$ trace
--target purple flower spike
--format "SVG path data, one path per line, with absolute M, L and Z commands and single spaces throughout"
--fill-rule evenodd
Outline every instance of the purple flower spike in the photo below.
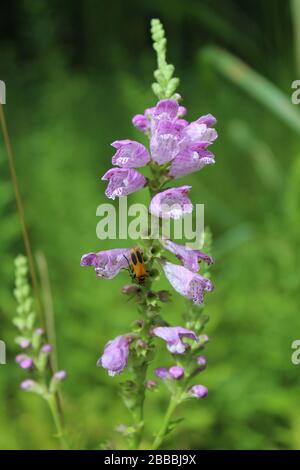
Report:
M 130 249 L 117 248 L 96 253 L 93 252 L 83 255 L 81 259 L 81 266 L 93 266 L 98 277 L 109 279 L 111 279 L 119 273 L 121 269 L 129 267 L 126 258 L 129 259 Z
M 49 354 L 52 350 L 53 349 L 51 344 L 46 344 L 42 346 L 41 351 L 46 354 Z
M 24 354 L 19 354 L 21 355 L 16 356 L 16 361 L 20 366 L 23 369 L 28 369 L 32 367 L 33 366 L 33 362 L 32 358 Z
M 168 350 L 172 353 L 183 354 L 188 346 L 182 342 L 182 338 L 186 337 L 197 341 L 198 339 L 197 335 L 193 331 L 180 327 L 158 327 L 153 330 L 154 334 L 159 337 L 166 341 Z
M 210 279 L 209 279 L 191 271 L 182 266 L 176 265 L 172 263 L 168 262 L 163 262 L 163 269 L 166 276 L 170 283 L 177 292 L 183 296 L 191 300 L 196 304 L 201 304 L 204 300 L 204 293 L 209 292 L 213 290 L 213 285 Z
M 213 258 L 197 250 L 192 250 L 191 248 L 180 245 L 175 243 L 170 240 L 167 240 L 162 242 L 165 248 L 171 252 L 182 262 L 183 266 L 191 271 L 195 272 L 199 272 L 199 261 L 202 260 L 209 264 L 213 264 Z
M 155 371 L 156 376 L 163 380 L 167 380 L 165 379 L 169 378 L 169 373 L 167 368 L 156 368 Z
M 207 387 L 204 386 L 200 384 L 198 385 L 194 385 L 190 390 L 191 395 L 197 398 L 203 398 L 207 396 L 208 395 L 208 391 Z
M 140 173 L 133 169 L 121 168 L 113 168 L 106 172 L 102 179 L 105 181 L 109 181 L 108 186 L 105 193 L 108 198 L 115 199 L 115 197 L 119 197 L 126 196 L 139 190 L 145 186 L 146 182 L 146 178 Z
M 125 336 L 118 336 L 113 340 L 107 343 L 104 350 L 103 354 L 98 361 L 97 365 L 107 369 L 110 376 L 113 376 L 122 372 L 127 365 L 129 353 L 129 349 L 128 340 Z
M 121 141 L 116 141 L 110 144 L 118 150 L 112 158 L 112 164 L 120 167 L 127 168 L 135 168 L 145 166 L 150 160 L 150 156 L 148 151 L 145 146 L 135 141 L 129 140 L 119 140 Z
M 182 378 L 184 375 L 184 369 L 182 367 L 178 366 L 174 366 L 169 369 L 169 373 L 172 378 L 177 380 Z
M 189 213 L 191 213 L 193 209 L 193 205 L 187 195 L 192 186 L 180 186 L 182 187 L 171 188 L 159 193 L 152 198 L 149 209 L 150 213 L 157 217 L 178 219 Z

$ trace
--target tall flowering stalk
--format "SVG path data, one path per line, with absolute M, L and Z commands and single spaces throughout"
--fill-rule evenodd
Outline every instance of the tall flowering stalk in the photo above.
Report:
M 31 288 L 28 281 L 28 263 L 26 257 L 20 255 L 15 260 L 15 286 L 14 293 L 18 306 L 13 322 L 18 330 L 18 335 L 16 338 L 16 342 L 20 348 L 20 352 L 16 357 L 16 362 L 26 374 L 26 378 L 22 381 L 20 386 L 23 391 L 35 393 L 40 396 L 45 400 L 49 407 L 56 427 L 57 437 L 60 440 L 62 448 L 68 448 L 61 414 L 58 401 L 57 392 L 61 383 L 66 377 L 66 372 L 62 370 L 52 373 L 49 364 L 49 357 L 52 351 L 52 345 L 46 341 L 44 330 L 37 323 L 37 317 L 34 307 L 33 299 L 31 296 Z
M 133 426 L 121 426 L 122 431 L 129 441 L 130 448 L 139 449 L 144 429 L 144 405 L 146 390 L 158 388 L 157 377 L 168 388 L 170 399 L 162 425 L 153 442 L 153 449 L 159 448 L 165 437 L 176 424 L 171 418 L 178 405 L 189 399 L 207 397 L 208 391 L 204 385 L 197 383 L 197 377 L 206 368 L 207 358 L 201 353 L 209 339 L 202 331 L 208 319 L 203 312 L 204 295 L 214 289 L 208 274 L 208 268 L 213 262 L 210 255 L 163 238 L 159 240 L 151 238 L 151 231 L 145 241 L 144 256 L 149 275 L 142 286 L 137 279 L 123 287 L 122 292 L 135 300 L 140 316 L 129 331 L 108 342 L 97 364 L 106 369 L 111 376 L 119 374 L 128 366 L 132 378 L 121 384 L 121 396 L 132 416 Z M 178 78 L 173 77 L 174 66 L 166 62 L 166 40 L 163 28 L 159 20 L 152 20 L 151 30 L 158 66 L 154 74 L 156 81 L 151 87 L 159 100 L 154 106 L 133 117 L 133 125 L 149 137 L 149 148 L 136 141 L 127 139 L 115 141 L 112 145 L 117 151 L 112 158 L 113 168 L 107 171 L 102 179 L 108 182 L 106 196 L 113 199 L 130 194 L 146 186 L 150 192 L 149 217 L 155 216 L 161 219 L 178 219 L 193 211 L 193 205 L 189 198 L 190 186 L 170 187 L 171 182 L 215 162 L 213 153 L 207 149 L 217 137 L 217 132 L 213 127 L 217 120 L 209 114 L 189 123 L 184 117 L 188 111 L 178 103 L 181 97 L 176 92 L 179 82 Z M 104 251 L 86 253 L 81 260 L 81 266 L 93 266 L 97 276 L 104 279 L 111 279 L 127 268 L 127 261 L 130 257 L 130 248 L 121 248 Z M 166 320 L 161 317 L 161 304 L 171 301 L 170 291 L 159 290 L 160 271 L 164 273 L 172 288 L 187 299 L 187 309 L 183 316 L 183 326 L 173 326 L 170 319 Z M 170 353 L 170 362 L 152 371 L 151 365 L 156 350 L 163 342 Z M 146 166 L 150 169 L 151 176 L 147 179 L 139 169 Z M 176 255 L 179 265 L 168 261 L 168 253 Z M 208 267 L 200 270 L 200 264 Z

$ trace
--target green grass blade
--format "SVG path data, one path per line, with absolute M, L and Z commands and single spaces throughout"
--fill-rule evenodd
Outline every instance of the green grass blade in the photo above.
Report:
M 242 61 L 226 51 L 220 48 L 211 46 L 203 49 L 200 56 L 211 66 L 217 70 L 223 75 L 241 88 L 266 107 L 295 131 L 300 134 L 300 113 L 295 105 L 293 105 L 288 97 L 272 83 L 255 71 Z
M 291 17 L 293 25 L 294 39 L 294 48 L 296 67 L 297 73 L 300 74 L 300 4 L 299 0 L 291 0 Z

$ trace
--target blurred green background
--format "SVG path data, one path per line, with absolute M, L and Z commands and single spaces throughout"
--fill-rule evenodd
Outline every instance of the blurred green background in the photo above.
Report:
M 211 317 L 206 329 L 211 339 L 206 351 L 210 364 L 199 380 L 210 388 L 209 399 L 185 403 L 176 415 L 186 418 L 166 440 L 165 449 L 300 449 L 300 367 L 291 363 L 291 341 L 300 338 L 300 243 L 300 109 L 291 104 L 291 83 L 300 77 L 300 1 L 262 0 L 184 0 L 103 1 L 13 0 L 0 7 L 0 79 L 6 82 L 8 103 L 4 106 L 12 140 L 28 224 L 35 254 L 43 253 L 47 260 L 53 297 L 60 368 L 67 369 L 69 377 L 64 386 L 64 409 L 75 448 L 99 448 L 105 441 L 120 449 L 125 443 L 114 429 L 119 423 L 129 423 L 129 417 L 117 394 L 116 379 L 94 366 L 107 340 L 127 331 L 137 314 L 133 304 L 125 302 L 119 288 L 128 280 L 126 272 L 111 281 L 98 280 L 92 270 L 79 268 L 82 253 L 123 245 L 119 241 L 103 242 L 96 238 L 96 207 L 103 202 L 105 185 L 99 178 L 109 167 L 113 150 L 109 143 L 117 139 L 142 137 L 131 125 L 131 117 L 155 103 L 150 86 L 155 63 L 149 32 L 150 18 L 159 16 L 165 27 L 168 39 L 168 60 L 176 65 L 176 75 L 181 78 L 180 92 L 190 120 L 209 112 L 218 118 L 219 140 L 213 145 L 217 164 L 183 180 L 193 185 L 191 196 L 193 201 L 205 204 L 205 218 L 213 233 L 215 263 L 212 274 L 217 289 L 207 298 L 206 311 Z M 31 449 L 58 448 L 47 407 L 38 397 L 18 391 L 25 374 L 15 364 L 14 327 L 10 324 L 16 305 L 12 295 L 14 277 L 13 258 L 24 251 L 2 135 L 0 141 L 0 277 L 0 338 L 7 343 L 7 365 L 0 366 L 0 449 Z M 148 445 L 166 407 L 167 395 L 162 386 L 159 393 L 148 393 L 146 408 L 147 431 L 144 446 Z M 174 293 L 174 304 L 165 306 L 163 314 L 171 323 L 178 323 L 185 302 Z M 132 201 L 147 201 L 146 190 L 130 197 Z

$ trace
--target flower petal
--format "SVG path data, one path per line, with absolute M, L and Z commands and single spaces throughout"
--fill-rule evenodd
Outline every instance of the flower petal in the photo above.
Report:
M 112 158 L 112 164 L 125 168 L 135 168 L 145 166 L 150 160 L 150 156 L 148 151 L 145 146 L 136 141 L 126 140 L 122 140 L 111 143 L 118 150 Z
M 168 280 L 175 290 L 183 296 L 193 301 L 194 303 L 199 304 L 203 303 L 204 299 L 204 293 L 209 292 L 213 290 L 213 285 L 211 281 L 207 278 L 202 276 L 187 269 L 183 266 L 176 265 L 172 263 L 168 262 L 163 262 L 163 268 L 164 272 Z
M 199 260 L 203 260 L 208 264 L 213 264 L 213 259 L 209 256 L 202 252 L 197 250 L 193 250 L 189 247 L 182 245 L 177 244 L 170 240 L 166 240 L 162 242 L 165 248 L 176 256 L 182 263 L 184 267 L 191 271 L 195 272 L 199 272 Z
M 191 188 L 191 186 L 180 186 L 182 187 L 171 188 L 159 193 L 152 198 L 149 208 L 150 213 L 157 217 L 178 219 L 189 213 L 191 213 L 193 209 L 193 206 L 190 200 L 187 196 L 187 194 Z
M 114 199 L 117 197 L 125 196 L 137 191 L 146 185 L 146 178 L 140 173 L 133 169 L 121 168 L 113 168 L 108 170 L 102 178 L 102 180 L 105 180 L 109 181 L 107 188 L 105 193 L 108 198 Z
M 122 372 L 127 365 L 129 353 L 129 348 L 128 339 L 124 336 L 118 336 L 113 340 L 107 343 L 104 350 L 103 354 L 98 361 L 97 365 L 102 367 L 108 370 L 109 375 L 113 376 Z
M 117 248 L 115 249 L 107 250 L 96 253 L 89 253 L 82 256 L 81 261 L 81 266 L 93 266 L 98 277 L 109 279 L 111 279 L 119 273 L 121 269 L 128 267 L 128 263 L 126 258 L 129 258 L 130 254 L 130 249 L 124 248 Z

